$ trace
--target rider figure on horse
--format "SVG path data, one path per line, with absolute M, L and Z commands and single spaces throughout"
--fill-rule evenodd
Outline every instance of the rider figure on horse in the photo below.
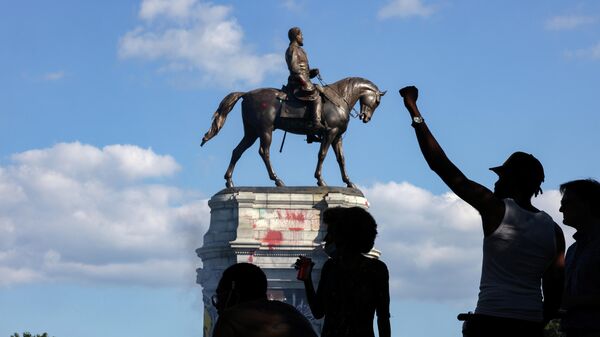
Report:
M 303 35 L 299 27 L 293 27 L 288 32 L 288 36 L 290 43 L 285 55 L 287 65 L 290 73 L 287 85 L 288 91 L 292 92 L 297 99 L 309 102 L 309 106 L 312 119 L 310 128 L 318 133 L 326 128 L 321 122 L 321 112 L 322 102 L 319 89 L 309 80 L 319 75 L 318 68 L 310 69 L 306 53 L 303 48 Z M 319 139 L 309 135 L 309 142 Z

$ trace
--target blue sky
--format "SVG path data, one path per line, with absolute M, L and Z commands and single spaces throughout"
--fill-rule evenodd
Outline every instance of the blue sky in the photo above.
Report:
M 200 139 L 209 126 L 212 114 L 226 93 L 262 87 L 279 87 L 287 78 L 284 56 L 290 26 L 302 27 L 311 67 L 319 67 L 326 83 L 350 76 L 366 77 L 388 92 L 368 125 L 353 120 L 344 141 L 349 176 L 366 193 L 381 230 L 377 245 L 391 272 L 393 330 L 395 336 L 455 336 L 460 330 L 455 314 L 474 308 L 480 269 L 481 232 L 477 214 L 453 195 L 424 163 L 397 90 L 412 83 L 420 88 L 420 107 L 427 122 L 451 159 L 472 179 L 491 187 L 495 177 L 487 168 L 499 164 L 514 150 L 532 152 L 546 167 L 545 193 L 534 202 L 560 222 L 558 185 L 566 180 L 599 176 L 600 110 L 600 5 L 595 1 L 501 1 L 405 0 L 324 2 L 318 1 L 274 1 L 127 0 L 95 2 L 67 1 L 0 1 L 0 237 L 0 337 L 27 330 L 59 336 L 200 336 L 202 331 L 200 289 L 194 282 L 199 260 L 194 253 L 210 220 L 206 199 L 224 187 L 223 175 L 242 130 L 239 106 L 233 110 L 220 134 L 200 149 Z M 283 134 L 274 134 L 272 158 L 274 168 L 287 185 L 312 185 L 317 146 L 306 144 L 300 136 L 288 135 L 283 153 L 277 153 Z M 271 186 L 255 144 L 240 160 L 233 178 L 238 186 Z M 324 178 L 331 186 L 343 185 L 331 152 L 324 165 Z

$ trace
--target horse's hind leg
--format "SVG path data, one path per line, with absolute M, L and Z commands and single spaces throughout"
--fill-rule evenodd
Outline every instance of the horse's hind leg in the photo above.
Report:
M 235 187 L 233 183 L 232 178 L 233 171 L 237 162 L 245 150 L 252 146 L 258 137 L 254 134 L 246 131 L 243 138 L 232 152 L 232 154 L 229 166 L 226 172 L 224 177 L 226 180 L 226 187 L 229 188 Z
M 269 132 L 264 132 L 260 137 L 260 142 L 259 153 L 263 160 L 267 169 L 269 176 L 271 180 L 275 181 L 276 186 L 285 186 L 285 184 L 278 178 L 273 169 L 270 160 L 270 147 L 272 140 L 272 130 Z

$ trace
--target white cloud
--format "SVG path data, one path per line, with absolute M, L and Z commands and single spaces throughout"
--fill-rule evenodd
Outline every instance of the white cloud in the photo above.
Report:
M 379 232 L 376 247 L 382 251 L 382 258 L 386 263 L 390 271 L 390 288 L 393 296 L 412 299 L 452 300 L 469 298 L 476 294 L 480 270 L 482 233 L 479 216 L 475 210 L 451 193 L 436 195 L 405 182 L 401 183 L 390 182 L 386 184 L 379 184 L 363 189 L 371 205 L 371 210 L 379 225 Z
M 94 177 L 134 180 L 157 177 L 170 176 L 179 170 L 179 166 L 172 157 L 156 155 L 151 149 L 143 149 L 133 145 L 110 145 L 101 149 L 76 142 L 74 143 L 60 143 L 48 149 L 32 150 L 13 155 L 12 159 L 23 170 L 44 170 L 37 178 L 45 180 L 48 184 L 56 184 L 67 183 L 72 177 L 90 179 Z
M 140 26 L 126 33 L 119 41 L 119 55 L 123 58 L 137 58 L 162 61 L 166 64 L 161 68 L 168 71 L 179 70 L 199 71 L 203 80 L 207 83 L 216 83 L 227 86 L 259 84 L 269 73 L 282 73 L 285 69 L 282 55 L 274 54 L 256 54 L 243 40 L 244 34 L 242 28 L 231 14 L 232 7 L 200 2 L 199 0 L 143 0 L 139 15 L 143 22 Z
M 406 18 L 411 17 L 417 16 L 422 17 L 427 17 L 433 14 L 437 10 L 437 6 L 431 5 L 425 5 L 422 0 L 392 0 L 387 4 L 379 10 L 378 14 L 379 18 L 384 19 L 394 17 Z
M 142 2 L 140 12 L 139 14 L 141 18 L 151 20 L 161 15 L 176 18 L 184 18 L 188 16 L 196 0 L 146 0 Z
M 57 71 L 55 72 L 51 72 L 47 73 L 42 76 L 42 79 L 46 81 L 56 81 L 61 79 L 64 78 L 65 74 L 64 71 Z
M 152 183 L 144 179 L 164 177 L 173 174 L 179 167 L 172 157 L 157 155 L 151 150 L 129 145 L 115 145 L 99 148 L 78 143 L 62 143 L 49 148 L 27 151 L 13 156 L 11 165 L 0 167 L 0 263 L 1 285 L 62 280 L 98 283 L 111 282 L 131 284 L 162 285 L 195 284 L 194 268 L 199 262 L 193 251 L 201 244 L 202 236 L 208 225 L 209 212 L 206 201 L 191 193 L 168 185 Z
M 283 0 L 282 2 L 281 0 L 281 5 L 290 11 L 301 11 L 303 8 L 304 10 L 304 3 L 301 2 L 297 0 Z
M 548 30 L 572 30 L 583 26 L 592 24 L 596 22 L 597 18 L 592 16 L 574 15 L 564 15 L 562 16 L 555 16 L 548 19 L 545 23 L 545 28 Z
M 201 243 L 210 218 L 208 203 L 192 193 L 164 184 L 152 183 L 147 180 L 170 176 L 179 167 L 172 158 L 130 145 L 113 145 L 102 148 L 76 143 L 62 143 L 49 148 L 28 151 L 14 155 L 9 165 L 0 167 L 0 280 L 0 287 L 33 282 L 66 281 L 160 286 L 165 285 L 195 285 L 195 269 L 200 263 L 194 251 Z M 480 273 L 482 233 L 479 216 L 475 210 L 451 193 L 437 195 L 408 183 L 389 182 L 362 188 L 371 204 L 371 211 L 379 223 L 379 234 L 376 244 L 391 273 L 390 285 L 393 297 L 402 299 L 475 301 Z M 560 222 L 558 207 L 560 195 L 557 191 L 547 191 L 534 202 Z
M 565 56 L 569 58 L 587 59 L 596 60 L 600 60 L 600 42 L 597 43 L 597 44 L 589 48 L 580 49 L 572 51 L 569 51 L 565 52 Z
M 363 190 L 371 205 L 370 210 L 379 224 L 379 234 L 375 246 L 382 251 L 382 260 L 386 262 L 390 271 L 390 289 L 393 296 L 402 299 L 465 301 L 475 303 L 481 270 L 482 246 L 483 234 L 480 217 L 474 209 L 452 193 L 437 195 L 406 182 L 400 183 L 391 182 L 384 184 L 376 184 Z M 536 205 L 545 210 L 557 221 L 563 219 L 558 212 L 560 194 L 556 191 L 548 191 L 535 200 Z

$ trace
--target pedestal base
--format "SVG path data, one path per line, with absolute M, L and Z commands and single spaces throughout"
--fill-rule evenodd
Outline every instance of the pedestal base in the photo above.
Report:
M 271 299 L 283 301 L 294 306 L 311 320 L 316 331 L 320 331 L 321 321 L 313 318 L 308 307 L 302 282 L 296 280 L 296 271 L 293 266 L 299 254 L 311 257 L 315 263 L 313 279 L 316 283 L 319 278 L 322 266 L 327 257 L 320 246 L 326 231 L 321 224 L 322 211 L 330 207 L 351 207 L 356 206 L 368 208 L 368 203 L 360 190 L 336 187 L 240 187 L 221 190 L 208 201 L 211 209 L 210 227 L 204 238 L 204 245 L 196 250 L 203 263 L 203 267 L 197 270 L 197 283 L 203 286 L 203 300 L 205 308 L 204 337 L 211 336 L 212 328 L 217 316 L 211 300 L 223 271 L 232 264 L 243 262 L 253 263 L 261 267 L 267 276 L 268 282 L 268 294 Z

